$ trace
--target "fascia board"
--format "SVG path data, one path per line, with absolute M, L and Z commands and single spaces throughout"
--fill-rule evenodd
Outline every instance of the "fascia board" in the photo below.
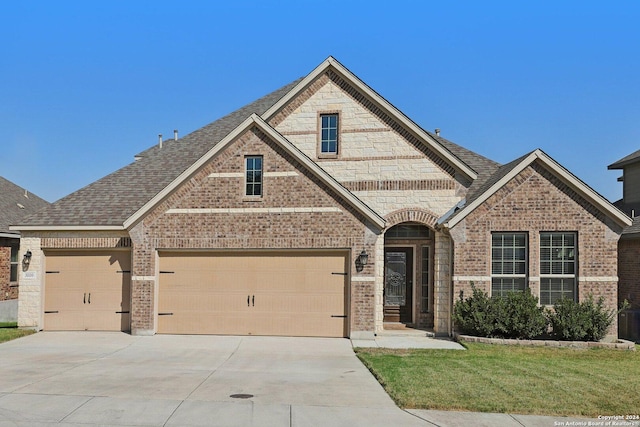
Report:
M 267 122 L 279 110 L 294 97 L 305 87 L 330 67 L 340 74 L 360 91 L 364 93 L 371 99 L 384 111 L 414 133 L 420 138 L 428 143 L 429 148 L 433 149 L 437 154 L 446 160 L 470 179 L 473 180 L 477 179 L 477 173 L 463 162 L 454 156 L 439 143 L 404 114 L 367 85 L 354 74 L 335 59 L 330 56 L 307 76 L 287 94 L 261 116 Z
M 541 150 L 537 149 L 528 156 L 501 179 L 493 185 L 480 196 L 467 206 L 457 215 L 445 224 L 447 228 L 451 228 L 461 221 L 470 213 L 483 203 L 503 186 L 536 160 L 538 160 L 551 170 L 573 189 L 602 210 L 607 213 L 622 226 L 628 226 L 632 224 L 632 220 L 630 218 L 585 184 Z
M 53 226 L 49 225 L 31 225 L 27 226 L 16 225 L 14 226 L 10 226 L 10 230 L 25 231 L 108 231 L 123 230 L 126 228 L 120 225 L 110 226 L 93 226 L 71 225 L 57 225 Z
M 149 211 L 154 207 L 207 162 L 233 140 L 250 126 L 254 121 L 252 117 L 248 117 L 238 126 L 182 173 L 167 186 L 124 222 L 124 228 L 128 229 L 137 222 Z
M 0 233 L 0 238 L 13 238 L 18 239 L 21 237 L 19 233 Z
M 253 117 L 257 126 L 291 155 L 327 185 L 339 194 L 356 209 L 382 230 L 385 226 L 385 220 L 368 206 L 359 199 L 338 182 L 323 169 L 321 168 L 300 150 L 263 120 L 258 116 L 254 114 Z
M 567 170 L 541 150 L 536 150 L 537 158 L 550 168 L 555 172 L 576 191 L 592 203 L 608 214 L 622 226 L 630 226 L 632 223 L 632 219 L 610 203 L 610 202 Z

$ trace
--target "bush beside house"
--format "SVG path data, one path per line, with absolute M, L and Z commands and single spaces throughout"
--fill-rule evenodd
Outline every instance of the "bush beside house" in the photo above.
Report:
M 615 317 L 616 311 L 606 309 L 602 296 L 595 301 L 592 295 L 580 303 L 569 299 L 561 299 L 550 310 L 538 305 L 538 298 L 532 295 L 528 289 L 523 292 L 511 292 L 503 297 L 489 297 L 487 293 L 472 285 L 472 295 L 465 299 L 462 291 L 454 307 L 454 322 L 457 328 L 462 334 L 493 338 L 534 339 L 549 335 L 554 339 L 565 341 L 599 341 L 604 338 Z

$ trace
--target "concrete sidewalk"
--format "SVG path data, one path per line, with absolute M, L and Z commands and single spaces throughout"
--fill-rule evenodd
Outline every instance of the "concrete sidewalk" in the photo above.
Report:
M 400 410 L 354 354 L 349 340 L 314 338 L 205 336 L 165 336 L 137 337 L 119 333 L 69 332 L 50 333 L 43 332 L 0 345 L 0 427 L 17 426 L 267 426 L 299 427 L 306 426 L 547 426 L 570 425 L 567 418 L 413 410 Z

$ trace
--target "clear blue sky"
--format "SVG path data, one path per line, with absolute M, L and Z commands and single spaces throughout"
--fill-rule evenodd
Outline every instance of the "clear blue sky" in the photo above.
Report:
M 0 143 L 0 175 L 52 202 L 133 161 L 133 155 L 156 143 L 159 132 L 170 138 L 175 128 L 182 136 L 306 74 L 330 54 L 425 129 L 442 128 L 442 136 L 503 164 L 539 147 L 611 201 L 621 197 L 620 171 L 607 171 L 607 165 L 640 148 L 640 1 L 542 1 L 300 1 L 58 1 L 5 1 L 0 8 L 0 131 L 5 134 Z

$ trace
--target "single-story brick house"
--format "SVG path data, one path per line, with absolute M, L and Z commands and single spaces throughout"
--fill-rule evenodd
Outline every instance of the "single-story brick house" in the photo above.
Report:
M 0 176 L 0 321 L 14 321 L 17 314 L 17 302 L 19 290 L 19 273 L 22 267 L 22 260 L 19 256 L 20 244 L 20 232 L 10 230 L 10 225 L 18 222 L 28 215 L 48 205 L 48 202 L 22 188 L 5 178 Z
M 425 131 L 331 56 L 308 75 L 182 138 L 164 141 L 136 156 L 136 161 L 53 204 L 14 227 L 23 233 L 23 249 L 32 251 L 31 274 L 20 292 L 19 325 L 49 330 L 66 329 L 130 330 L 132 334 L 247 334 L 370 338 L 392 323 L 431 328 L 438 334 L 452 334 L 451 310 L 455 296 L 473 282 L 494 295 L 528 287 L 547 305 L 563 295 L 580 300 L 590 293 L 604 296 L 611 307 L 617 300 L 617 243 L 623 228 L 631 224 L 629 218 L 543 152 L 534 151 L 504 166 L 442 138 L 439 134 Z

